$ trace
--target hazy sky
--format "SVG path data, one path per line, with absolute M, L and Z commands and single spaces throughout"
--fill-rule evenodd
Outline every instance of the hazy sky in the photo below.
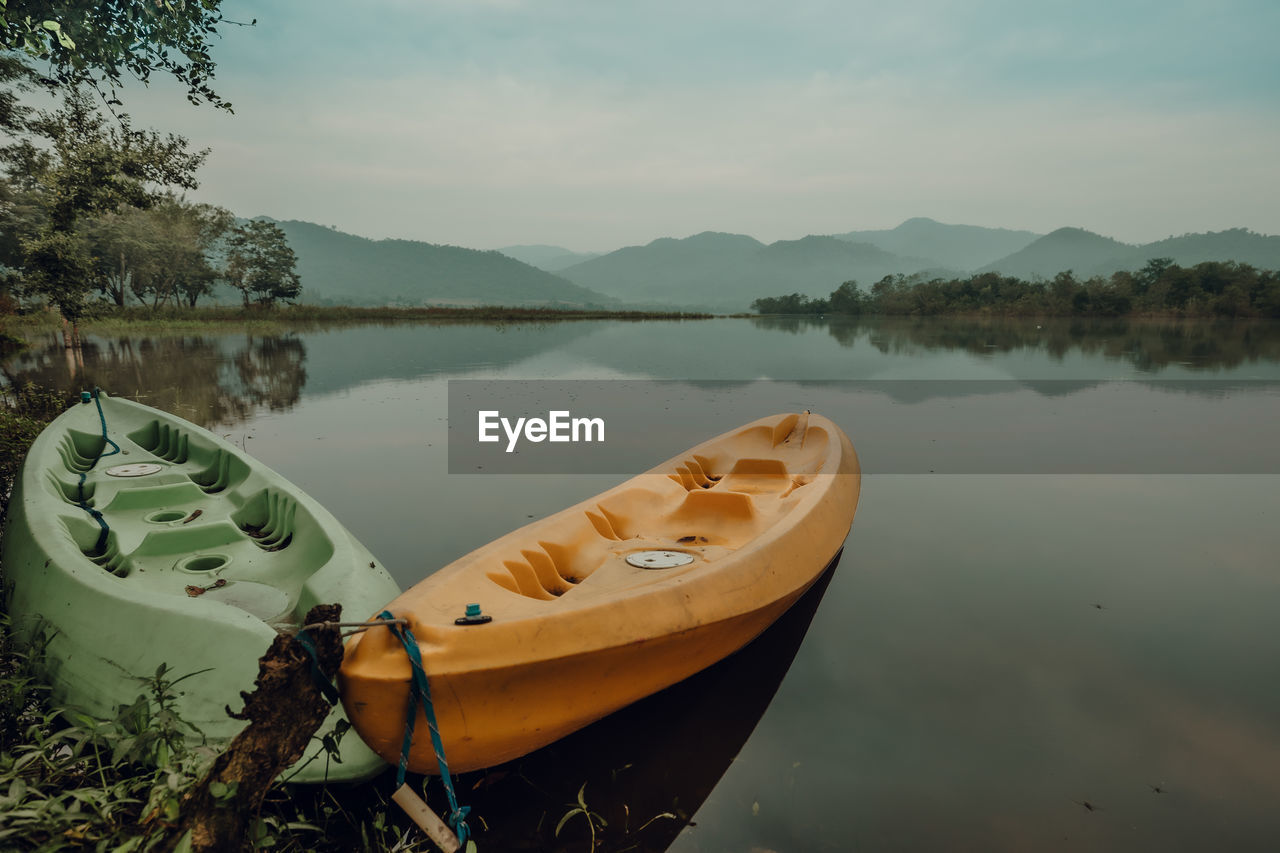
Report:
M 534 242 L 598 251 L 708 230 L 747 233 L 765 241 L 894 225 L 909 217 L 1043 231 L 1071 224 L 1131 242 L 1239 226 L 1280 234 L 1280 5 L 1276 0 L 1036 0 L 903 0 L 899 2 L 703 0 L 366 0 L 356 3 L 319 0 L 227 1 L 228 17 L 259 20 L 253 28 L 225 27 L 216 51 L 218 91 L 235 105 L 235 116 L 187 105 L 176 85 L 158 83 L 126 100 L 138 123 L 178 132 L 213 150 L 195 196 L 244 214 L 311 220 L 370 237 L 400 237 L 482 248 Z

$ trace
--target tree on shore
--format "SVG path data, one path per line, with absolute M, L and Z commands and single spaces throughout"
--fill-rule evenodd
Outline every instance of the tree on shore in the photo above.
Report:
M 991 271 L 963 278 L 924 280 L 921 276 L 887 275 L 863 293 L 853 281 L 844 283 L 825 299 L 796 294 L 756 299 L 751 307 L 760 314 L 864 314 L 926 316 L 973 313 L 1014 316 L 1067 316 L 1118 317 L 1132 314 L 1237 317 L 1280 317 L 1280 272 L 1260 270 L 1246 264 L 1227 261 L 1207 261 L 1185 268 L 1166 258 L 1151 259 L 1139 272 L 1119 271 L 1108 277 L 1094 276 L 1082 281 L 1070 269 L 1059 273 L 1050 281 L 1021 279 Z
M 867 296 L 860 291 L 856 281 L 851 280 L 843 283 L 831 294 L 828 300 L 828 308 L 831 313 L 846 315 L 855 315 L 863 313 L 866 309 L 868 300 Z
M 752 302 L 751 306 L 757 313 L 774 314 L 819 314 L 827 312 L 827 300 L 818 298 L 812 299 L 799 293 L 793 293 L 787 295 L 775 297 L 763 297 Z
M 147 83 L 153 72 L 171 75 L 187 88 L 187 101 L 232 109 L 212 88 L 215 65 L 209 52 L 222 24 L 238 24 L 223 17 L 219 0 L 85 2 L 81 0 L 0 0 L 0 128 L 14 139 L 32 133 L 50 143 L 42 148 L 26 140 L 3 147 L 0 157 L 8 166 L 8 180 L 0 180 L 0 304 L 14 305 L 12 295 L 28 289 L 62 309 L 64 320 L 74 323 L 86 310 L 86 283 L 94 273 L 84 237 L 75 226 L 82 217 L 130 206 L 146 207 L 148 199 L 138 191 L 155 184 L 194 188 L 192 174 L 205 155 L 187 153 L 185 139 L 131 130 L 127 114 L 112 113 L 118 128 L 110 130 L 89 103 L 88 90 L 110 109 L 121 105 L 116 91 L 127 77 Z M 63 110 L 31 116 L 32 110 L 21 102 L 21 94 L 39 86 L 65 98 Z
M 87 227 L 99 290 L 120 308 L 124 306 L 130 294 L 154 308 L 173 302 L 194 308 L 200 297 L 210 294 L 220 274 L 211 261 L 212 252 L 234 223 L 230 211 L 212 205 L 192 203 L 172 194 L 166 194 L 148 208 L 127 208 L 95 218 Z
M 214 205 L 179 202 L 171 207 L 161 207 L 172 210 L 172 222 L 179 240 L 178 247 L 182 261 L 174 282 L 174 299 L 194 309 L 199 298 L 212 294 L 215 281 L 222 277 L 222 272 L 211 263 L 210 254 L 234 228 L 234 217 L 230 211 Z
M 162 197 L 160 188 L 171 186 L 195 188 L 194 173 L 209 152 L 189 152 L 187 140 L 177 135 L 133 130 L 126 116 L 109 123 L 83 90 L 73 89 L 66 94 L 61 109 L 40 112 L 26 123 L 30 131 L 48 144 L 39 146 L 27 137 L 0 150 L 0 159 L 7 164 L 10 183 L 39 206 L 42 220 L 20 247 L 25 292 L 43 297 L 56 306 L 73 329 L 84 314 L 95 285 L 94 264 L 84 232 L 78 227 L 89 216 L 115 212 L 126 206 L 148 208 Z
M 128 207 L 117 211 L 107 212 L 96 217 L 85 226 L 84 231 L 89 244 L 89 250 L 95 262 L 95 272 L 98 290 L 115 306 L 124 307 L 142 268 L 148 263 L 151 246 L 155 238 L 152 223 L 143 209 Z
M 289 246 L 284 232 L 274 223 L 263 220 L 252 220 L 244 225 L 233 228 L 229 239 L 225 277 L 228 284 L 241 292 L 244 307 L 254 303 L 267 307 L 278 301 L 290 301 L 297 298 L 301 290 L 301 281 L 295 269 L 297 256 Z

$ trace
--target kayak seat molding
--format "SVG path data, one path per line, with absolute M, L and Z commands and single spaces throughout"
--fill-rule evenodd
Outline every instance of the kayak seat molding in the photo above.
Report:
M 79 509 L 77 477 L 86 470 L 103 443 L 101 437 L 68 430 L 59 448 L 68 479 L 49 469 L 46 482 L 52 495 L 70 506 L 60 518 L 67 534 L 87 558 L 122 578 L 142 571 L 242 569 L 244 577 L 233 571 L 225 580 L 255 580 L 259 574 L 280 575 L 280 567 L 253 557 L 259 552 L 279 552 L 292 547 L 287 572 L 296 575 L 320 569 L 333 555 L 333 545 L 312 514 L 292 496 L 278 487 L 252 482 L 250 465 L 222 448 L 211 445 L 177 427 L 154 419 L 118 440 L 124 459 L 147 458 L 150 464 L 128 463 L 92 471 L 83 488 L 86 504 L 105 513 L 113 521 L 103 552 L 94 552 L 99 527 Z M 195 569 L 179 557 L 212 549 L 222 552 L 216 567 L 207 562 Z M 173 587 L 173 594 L 187 594 L 183 587 Z
M 747 543 L 786 514 L 796 503 L 785 500 L 809 483 L 828 452 L 826 432 L 817 427 L 809 432 L 808 453 L 793 460 L 756 456 L 729 458 L 692 457 L 677 464 L 674 474 L 645 478 L 645 484 L 616 492 L 579 516 L 568 518 L 554 528 L 556 536 L 536 539 L 536 548 L 522 547 L 500 558 L 501 567 L 488 571 L 487 578 L 503 589 L 534 600 L 551 601 L 570 593 L 576 596 L 603 594 L 636 583 L 636 566 L 628 562 L 628 555 L 643 551 L 665 550 L 688 552 L 693 560 L 666 571 L 694 571 Z M 742 436 L 744 446 L 758 445 L 761 451 L 776 447 L 777 430 L 759 428 Z

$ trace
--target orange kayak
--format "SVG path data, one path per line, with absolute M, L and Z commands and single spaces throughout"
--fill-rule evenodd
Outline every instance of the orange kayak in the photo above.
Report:
M 854 516 L 860 490 L 860 468 L 849 438 L 829 419 L 805 413 L 767 417 L 725 434 L 593 498 L 510 533 L 429 576 L 387 605 L 393 616 L 406 619 L 419 645 L 450 770 L 465 771 L 496 765 L 531 752 L 629 704 L 684 679 L 741 648 L 767 628 L 805 592 L 842 548 Z M 374 627 L 349 642 L 338 680 L 345 710 L 354 728 L 373 750 L 393 765 L 399 762 L 405 729 L 412 668 L 403 646 L 390 630 Z M 418 719 L 408 767 L 419 773 L 439 773 L 427 726 Z M 488 621 L 464 618 L 477 605 Z

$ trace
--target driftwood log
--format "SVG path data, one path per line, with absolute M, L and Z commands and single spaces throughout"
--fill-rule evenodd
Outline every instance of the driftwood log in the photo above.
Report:
M 249 721 L 187 796 L 181 809 L 182 818 L 171 837 L 171 848 L 189 831 L 192 851 L 250 851 L 250 829 L 270 785 L 280 773 L 301 758 L 312 737 L 332 710 L 312 677 L 312 657 L 295 637 L 279 634 L 260 661 L 254 692 L 241 694 L 245 706 L 239 714 L 228 710 L 232 717 Z M 322 673 L 331 680 L 336 674 L 344 652 L 339 628 L 321 627 L 310 630 Z M 341 605 L 317 605 L 308 612 L 304 625 L 340 621 Z M 214 796 L 210 788 L 216 784 L 223 797 Z

